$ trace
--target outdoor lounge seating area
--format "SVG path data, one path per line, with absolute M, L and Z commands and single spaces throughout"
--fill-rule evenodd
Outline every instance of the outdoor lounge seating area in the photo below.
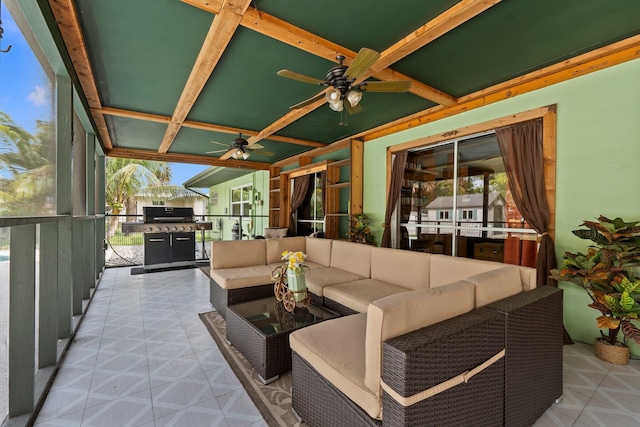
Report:
M 549 287 L 535 288 L 535 269 L 485 261 L 375 247 L 343 241 L 308 237 L 212 242 L 210 296 L 212 305 L 222 314 L 239 294 L 245 302 L 274 292 L 270 272 L 284 261 L 279 260 L 283 251 L 305 251 L 309 268 L 306 279 L 312 302 L 334 310 L 343 316 L 293 331 L 289 337 L 293 358 L 293 408 L 309 426 L 344 425 L 460 425 L 473 416 L 481 425 L 525 426 L 533 424 L 551 404 L 562 396 L 562 290 Z

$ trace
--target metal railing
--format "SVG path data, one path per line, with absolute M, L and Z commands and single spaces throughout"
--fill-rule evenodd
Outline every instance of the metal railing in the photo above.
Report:
M 198 221 L 212 222 L 212 230 L 201 230 L 195 232 L 196 248 L 196 260 L 203 260 L 209 258 L 210 245 L 206 244 L 214 240 L 228 240 L 251 239 L 258 235 L 262 235 L 264 228 L 268 226 L 268 216 L 199 215 L 193 218 Z M 105 266 L 110 267 L 132 265 L 142 265 L 144 257 L 144 233 L 140 232 L 122 233 L 121 222 L 143 222 L 143 215 L 114 215 L 106 214 L 105 219 Z M 238 224 L 237 230 L 233 227 Z

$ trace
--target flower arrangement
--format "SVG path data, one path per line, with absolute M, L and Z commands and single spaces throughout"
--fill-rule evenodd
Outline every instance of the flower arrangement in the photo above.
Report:
M 349 231 L 347 235 L 350 241 L 364 244 L 368 244 L 375 245 L 375 238 L 371 234 L 371 229 L 369 226 L 370 221 L 367 214 L 357 214 L 351 216 L 350 223 L 350 227 Z
M 309 268 L 303 265 L 303 264 L 307 257 L 307 255 L 300 251 L 297 252 L 285 251 L 282 254 L 282 260 L 288 261 L 287 268 L 297 273 L 302 273 L 303 268 Z

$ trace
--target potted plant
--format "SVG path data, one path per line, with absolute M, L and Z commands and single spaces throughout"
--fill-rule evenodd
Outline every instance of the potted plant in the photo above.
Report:
M 375 245 L 375 238 L 371 234 L 371 229 L 369 226 L 370 221 L 367 214 L 357 214 L 351 216 L 350 220 L 350 224 L 349 231 L 347 235 L 350 241 L 365 244 Z
M 593 241 L 585 253 L 564 252 L 562 268 L 551 271 L 551 277 L 560 281 L 569 281 L 584 288 L 593 302 L 588 306 L 600 311 L 601 315 L 597 319 L 597 325 L 600 330 L 601 337 L 595 340 L 596 354 L 599 358 L 618 364 L 627 364 L 629 357 L 629 350 L 625 343 L 617 341 L 620 330 L 624 338 L 640 344 L 640 330 L 631 322 L 640 317 L 640 277 L 636 269 L 640 264 L 640 222 L 626 222 L 619 218 L 612 220 L 600 215 L 597 221 L 585 221 L 580 225 L 587 228 L 572 231 L 576 236 Z

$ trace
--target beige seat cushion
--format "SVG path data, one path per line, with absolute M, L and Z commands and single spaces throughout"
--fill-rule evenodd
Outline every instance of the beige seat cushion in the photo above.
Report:
M 210 276 L 218 285 L 224 289 L 235 289 L 272 283 L 271 274 L 272 268 L 267 265 L 261 265 L 257 266 L 251 266 L 239 268 L 217 269 L 210 269 Z
M 282 259 L 282 253 L 285 251 L 297 252 L 299 251 L 305 253 L 306 251 L 305 237 L 299 236 L 297 237 L 293 237 L 273 239 L 266 239 L 267 264 L 278 263 L 285 263 Z
M 331 262 L 330 266 L 359 275 L 365 278 L 370 278 L 371 268 L 371 254 L 372 246 L 339 240 L 334 240 L 332 245 L 331 256 Z
M 305 275 L 306 279 L 306 283 L 308 290 L 318 296 L 323 296 L 325 288 L 333 285 L 357 281 L 366 278 L 360 275 L 339 269 L 330 267 L 324 267 L 326 268 L 310 269 Z
M 310 237 L 306 237 L 306 247 L 307 261 L 316 262 L 314 263 L 320 264 L 326 267 L 330 266 L 332 243 L 333 241 L 330 239 L 326 239 Z
M 381 298 L 398 293 L 411 290 L 403 287 L 372 279 L 364 279 L 358 281 L 335 285 L 324 288 L 324 296 L 343 305 L 361 313 L 366 313 L 369 303 Z
M 381 399 L 372 394 L 364 384 L 365 332 L 367 314 L 363 313 L 330 320 L 295 331 L 290 335 L 290 348 L 297 353 L 325 378 L 372 417 L 377 419 L 381 418 Z
M 213 241 L 211 248 L 211 255 L 210 266 L 214 269 L 266 265 L 266 239 L 255 239 L 256 240 L 218 241 Z
M 521 281 L 520 269 L 515 266 L 506 266 L 502 268 L 470 276 L 467 280 L 475 285 L 476 303 L 476 308 L 482 307 L 497 301 L 523 292 Z
M 463 280 L 468 277 L 476 274 L 501 268 L 505 265 L 503 263 L 450 256 L 446 255 L 432 254 L 430 258 L 431 263 L 430 268 L 430 287 L 432 288 L 448 284 L 456 281 Z
M 371 253 L 371 278 L 391 284 L 412 289 L 424 289 L 429 287 L 430 254 L 403 250 L 373 247 Z
M 404 292 L 374 301 L 369 306 L 367 311 L 365 384 L 376 396 L 380 396 L 380 388 L 382 361 L 382 343 L 386 340 L 454 317 L 470 311 L 474 308 L 475 292 L 474 285 L 464 280 L 441 287 Z

